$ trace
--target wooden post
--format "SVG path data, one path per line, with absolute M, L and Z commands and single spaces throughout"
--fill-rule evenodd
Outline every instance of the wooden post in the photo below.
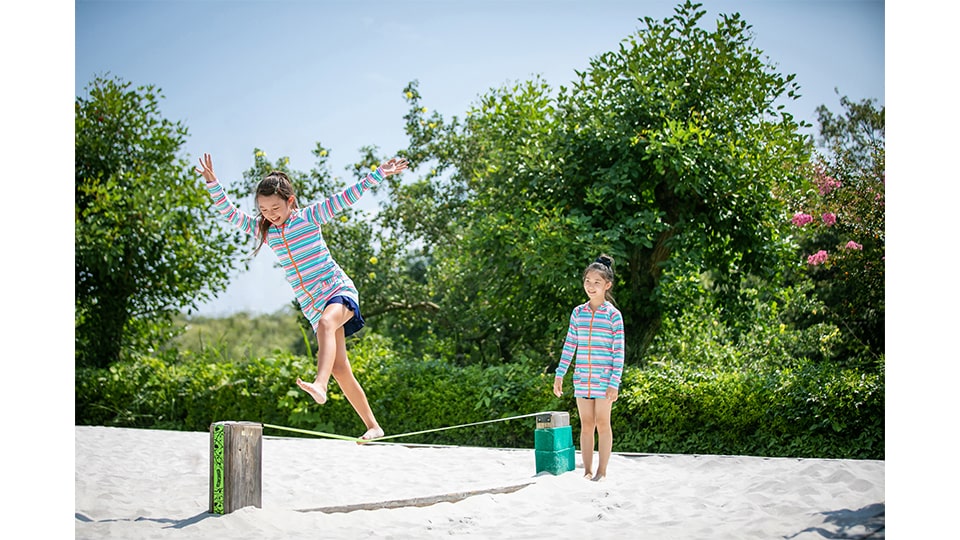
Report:
M 261 507 L 262 471 L 262 425 L 258 423 L 246 422 L 223 421 L 211 424 L 210 465 L 210 513 L 226 514 L 247 506 Z
M 536 415 L 535 446 L 536 473 L 547 472 L 555 475 L 574 470 L 575 466 L 575 451 L 572 439 L 572 429 L 569 422 L 569 414 L 565 412 L 545 412 Z

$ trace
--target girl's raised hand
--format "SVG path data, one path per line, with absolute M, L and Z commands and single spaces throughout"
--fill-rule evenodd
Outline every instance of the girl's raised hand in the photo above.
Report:
M 389 176 L 394 174 L 398 174 L 408 168 L 408 162 L 406 159 L 396 158 L 392 158 L 381 165 L 381 169 L 383 170 L 385 176 Z
M 196 172 L 202 175 L 207 184 L 217 183 L 217 179 L 214 173 L 211 155 L 207 153 L 204 153 L 203 157 L 199 159 L 200 163 L 200 166 L 195 168 Z

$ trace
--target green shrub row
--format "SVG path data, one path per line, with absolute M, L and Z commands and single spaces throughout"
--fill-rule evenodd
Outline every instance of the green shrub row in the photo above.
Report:
M 827 365 L 806 363 L 797 368 L 763 370 L 755 368 L 716 370 L 677 365 L 658 365 L 642 370 L 627 370 L 613 421 L 615 450 L 656 453 L 706 454 L 807 457 L 848 459 L 884 459 L 884 386 L 882 374 L 868 375 Z
M 619 398 L 613 409 L 614 450 L 620 452 L 776 456 L 858 459 L 884 459 L 884 374 L 871 375 L 803 362 L 789 368 L 691 366 L 677 363 L 658 363 L 644 368 L 626 368 Z M 333 382 L 328 403 L 320 407 L 294 385 L 295 378 L 313 376 L 316 368 L 313 358 L 279 354 L 243 363 L 207 361 L 195 356 L 176 364 L 149 357 L 118 363 L 107 369 L 77 369 L 76 374 L 76 424 L 198 431 L 207 431 L 212 421 L 243 420 L 354 436 L 364 432 L 364 425 Z M 552 395 L 552 378 L 537 361 L 522 358 L 512 364 L 461 367 L 443 360 L 403 358 L 391 349 L 386 338 L 371 334 L 351 344 L 350 362 L 387 434 L 407 433 L 546 411 L 569 411 L 576 441 L 579 435 L 576 402 L 569 392 L 559 399 Z M 397 438 L 396 442 L 498 447 L 533 448 L 534 419 L 526 418 Z M 267 435 L 294 436 L 298 434 L 267 428 Z

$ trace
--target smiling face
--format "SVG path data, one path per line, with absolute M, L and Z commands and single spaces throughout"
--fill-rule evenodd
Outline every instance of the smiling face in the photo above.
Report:
M 288 219 L 293 210 L 297 208 L 295 195 L 289 177 L 283 171 L 271 171 L 258 185 L 256 191 L 256 204 L 265 221 L 261 228 L 261 237 L 265 239 L 270 224 L 280 226 Z
M 585 291 L 589 298 L 592 305 L 599 305 L 605 301 L 605 293 L 612 287 L 612 282 L 607 280 L 600 271 L 592 270 L 588 270 L 584 276 L 583 285 Z
M 294 208 L 294 196 L 286 200 L 279 195 L 275 194 L 273 195 L 258 195 L 257 201 L 260 212 L 263 217 L 275 225 L 279 226 L 287 220 Z

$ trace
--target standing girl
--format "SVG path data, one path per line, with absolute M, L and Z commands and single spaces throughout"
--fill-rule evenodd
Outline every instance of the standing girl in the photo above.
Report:
M 585 478 L 599 481 L 604 479 L 612 448 L 611 410 L 613 402 L 617 400 L 624 361 L 624 337 L 622 315 L 612 302 L 610 291 L 614 281 L 613 258 L 602 254 L 596 261 L 587 266 L 583 275 L 583 286 L 589 300 L 573 309 L 554 382 L 554 393 L 559 398 L 562 394 L 563 378 L 576 352 L 576 360 L 573 377 L 574 390 L 581 423 L 580 444 Z M 595 476 L 593 472 L 594 432 L 599 435 L 599 462 Z
M 388 176 L 402 172 L 408 165 L 406 160 L 394 158 L 384 163 L 362 180 L 325 200 L 299 209 L 290 179 L 281 171 L 270 172 L 257 186 L 255 200 L 260 215 L 253 217 L 240 210 L 231 202 L 214 174 L 211 156 L 205 153 L 196 171 L 203 176 L 216 208 L 230 223 L 258 239 L 255 255 L 265 242 L 276 254 L 306 318 L 310 321 L 318 338 L 317 376 L 312 383 L 297 379 L 297 385 L 321 405 L 326 402 L 329 379 L 332 374 L 347 398 L 367 427 L 362 439 L 373 439 L 384 435 L 370 407 L 364 392 L 354 375 L 346 355 L 345 339 L 365 326 L 359 307 L 359 294 L 353 282 L 331 257 L 321 232 L 321 225 L 327 223 L 338 213 L 357 202 L 366 191 L 376 186 Z

